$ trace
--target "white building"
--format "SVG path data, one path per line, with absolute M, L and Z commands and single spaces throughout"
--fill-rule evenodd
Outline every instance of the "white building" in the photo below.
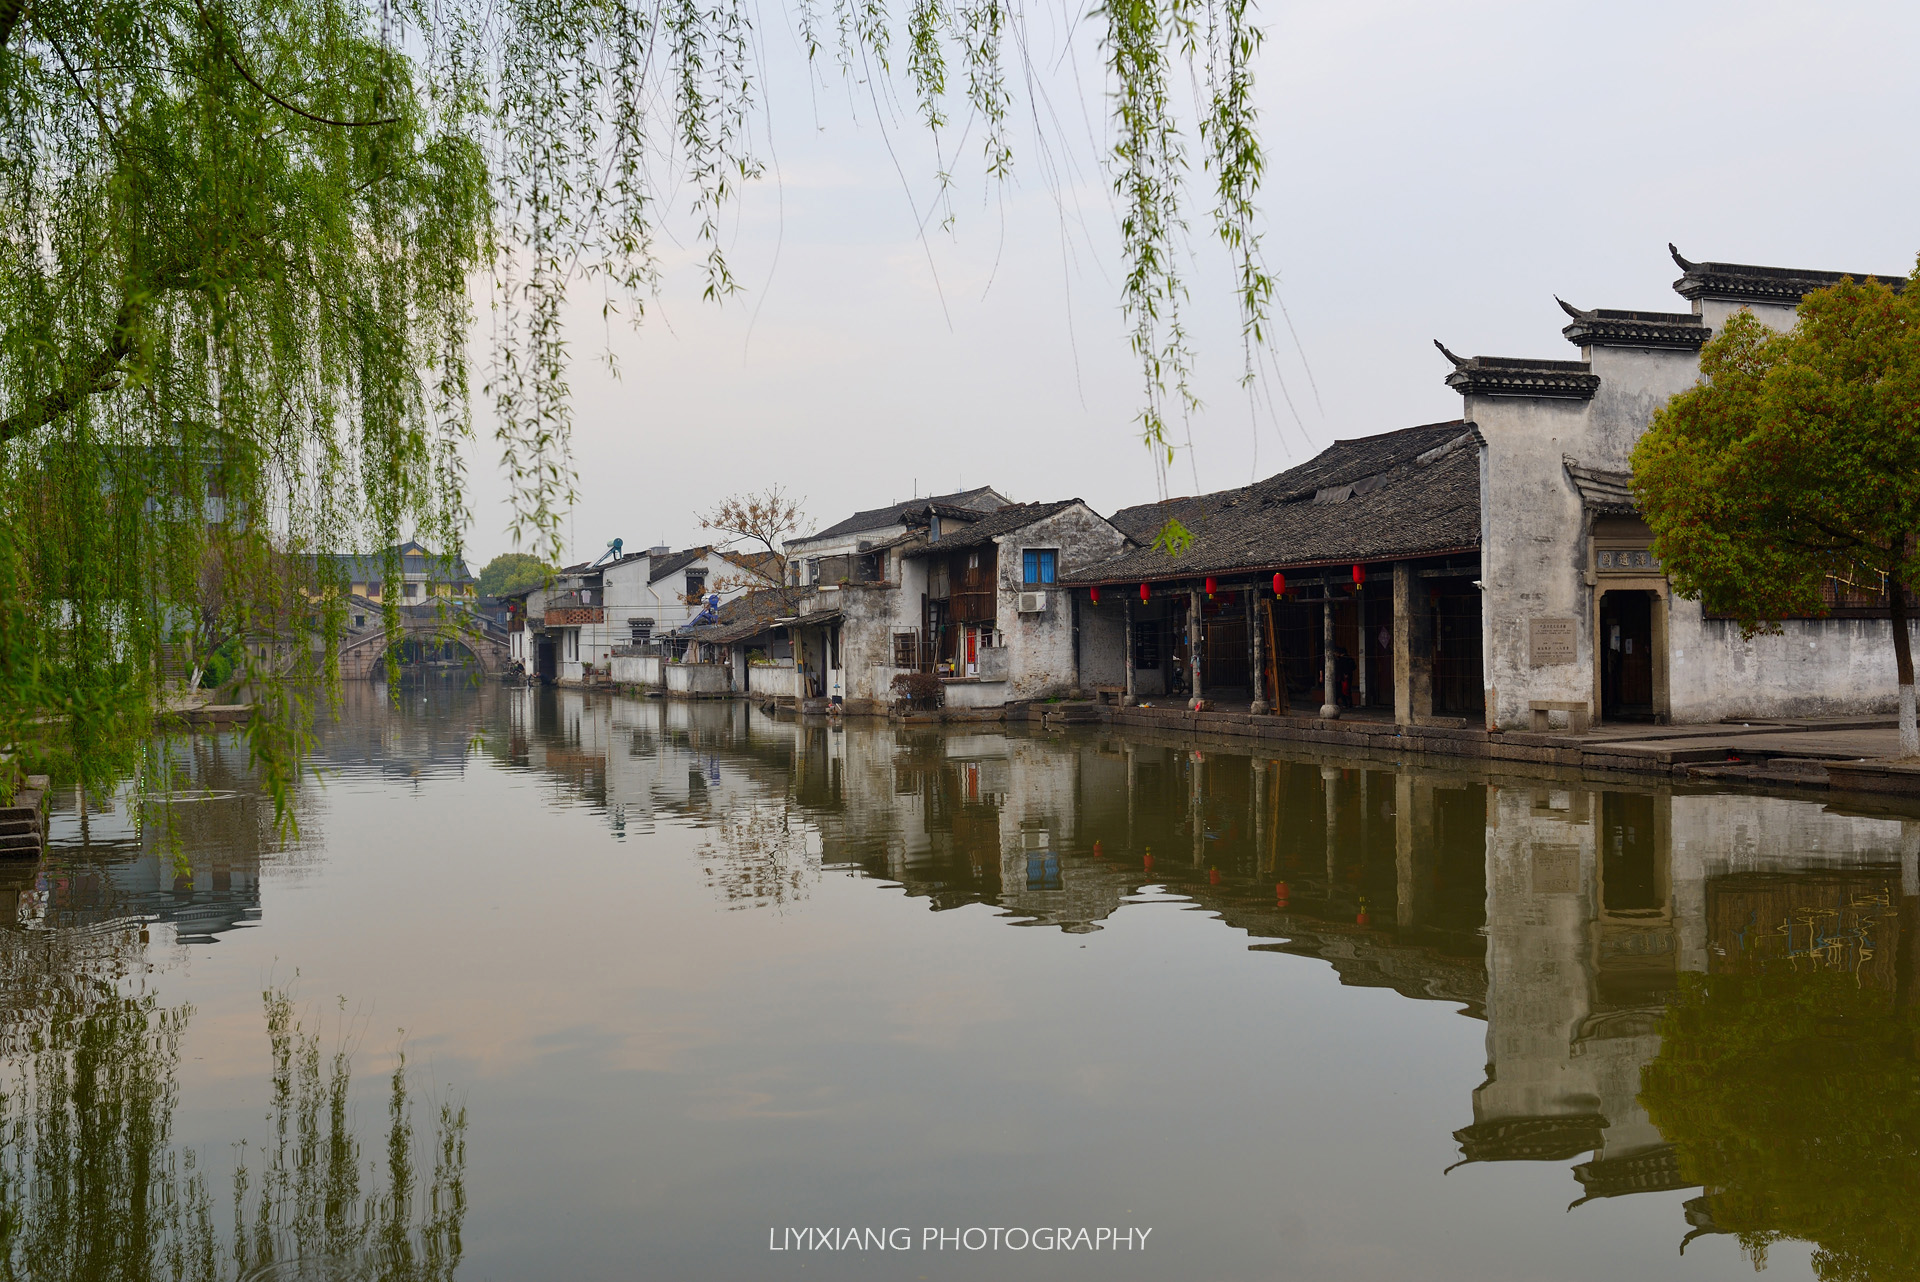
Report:
M 523 602 L 512 622 L 513 656 L 528 673 L 544 681 L 573 684 L 607 673 L 615 650 L 633 647 L 674 648 L 673 635 L 693 621 L 706 598 L 718 595 L 724 604 L 755 586 L 768 585 L 760 559 L 745 553 L 702 547 L 679 550 L 659 547 L 564 568 L 550 584 L 514 595 Z
M 1537 703 L 1573 704 L 1601 717 L 1708 723 L 1732 716 L 1805 716 L 1885 712 L 1897 695 L 1890 624 L 1885 603 L 1837 594 L 1829 617 L 1787 620 L 1780 634 L 1742 640 L 1737 623 L 1705 614 L 1700 602 L 1676 598 L 1650 549 L 1652 533 L 1635 513 L 1629 488 L 1629 456 L 1657 409 L 1699 380 L 1699 350 L 1735 311 L 1745 310 L 1774 328 L 1790 328 L 1803 295 L 1839 281 L 1844 273 L 1688 261 L 1672 251 L 1683 274 L 1673 288 L 1692 305 L 1685 313 L 1566 309 L 1573 319 L 1561 333 L 1581 351 L 1578 362 L 1451 356 L 1457 367 L 1449 377 L 1481 439 L 1483 635 L 1487 727 L 1525 729 Z

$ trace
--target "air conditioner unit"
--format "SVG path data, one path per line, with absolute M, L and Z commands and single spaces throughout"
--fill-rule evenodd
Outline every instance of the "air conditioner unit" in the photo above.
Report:
M 1044 613 L 1047 608 L 1047 593 L 1043 591 L 1020 593 L 1018 597 L 1017 609 L 1019 613 Z

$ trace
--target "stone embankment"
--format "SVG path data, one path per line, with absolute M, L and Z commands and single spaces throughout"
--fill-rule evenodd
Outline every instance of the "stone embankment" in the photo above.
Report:
M 24 786 L 15 792 L 11 804 L 0 808 L 0 858 L 38 858 L 42 853 L 46 838 L 49 782 L 47 775 L 34 775 L 27 778 Z
M 1266 742 L 1289 742 L 1337 749 L 1459 758 L 1706 782 L 1745 782 L 1780 788 L 1920 794 L 1920 769 L 1891 760 L 1897 750 L 1897 725 L 1892 718 L 1757 720 L 1686 726 L 1606 726 L 1582 732 L 1492 732 L 1458 723 L 1401 726 L 1388 719 L 1363 716 L 1333 720 L 1231 711 L 1191 711 L 1176 707 L 1099 708 L 1098 718 L 1115 725 Z M 1046 717 L 1048 705 L 1034 705 L 1033 713 Z

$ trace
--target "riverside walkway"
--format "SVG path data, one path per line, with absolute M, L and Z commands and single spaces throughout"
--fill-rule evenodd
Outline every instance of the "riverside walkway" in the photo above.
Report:
M 1898 726 L 1893 717 L 1755 719 L 1692 725 L 1604 724 L 1583 732 L 1491 731 L 1456 720 L 1430 719 L 1405 727 L 1376 712 L 1350 712 L 1338 719 L 1249 713 L 1244 706 L 1194 712 L 1178 706 L 1100 707 L 1097 719 L 1118 726 L 1382 752 L 1535 764 L 1683 780 L 1755 783 L 1770 787 L 1904 794 L 1920 799 L 1920 767 L 1897 762 Z M 1027 718 L 1052 720 L 1072 704 L 1031 706 Z

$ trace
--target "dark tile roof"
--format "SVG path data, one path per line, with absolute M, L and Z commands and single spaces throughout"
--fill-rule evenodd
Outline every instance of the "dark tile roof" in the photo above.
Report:
M 1591 399 L 1599 387 L 1600 378 L 1592 373 L 1589 362 L 1482 356 L 1461 358 L 1435 339 L 1435 345 L 1455 367 L 1444 381 L 1461 395 L 1533 397 L 1564 399 Z
M 442 556 L 431 551 L 415 540 L 407 540 L 393 549 L 399 560 L 402 573 L 431 573 L 435 581 L 459 583 L 475 581 L 463 559 Z M 368 582 L 382 580 L 386 570 L 383 552 L 366 555 L 331 555 L 325 559 L 333 562 L 342 576 L 351 582 Z
M 1668 250 L 1684 274 L 1672 287 L 1684 298 L 1749 302 L 1758 301 L 1794 306 L 1808 293 L 1837 283 L 1846 276 L 1860 282 L 1871 276 L 1899 292 L 1904 288 L 1906 272 L 1882 274 L 1783 268 L 1712 262 L 1694 263 L 1682 257 L 1671 243 Z
M 1000 535 L 1012 532 L 1054 515 L 1060 511 L 1082 501 L 1076 498 L 1044 503 L 1010 504 L 987 516 L 954 532 L 944 533 L 941 538 L 903 553 L 906 557 L 923 557 L 958 549 L 984 545 Z
M 1176 557 L 1149 545 L 1161 522 L 1155 520 L 1141 547 L 1074 574 L 1069 581 L 1084 584 L 1193 578 L 1201 575 L 1407 558 L 1478 549 L 1480 538 L 1479 440 L 1472 426 L 1457 420 L 1336 443 L 1310 461 L 1253 485 L 1150 507 L 1157 515 L 1173 510 L 1195 540 Z M 1146 529 L 1145 508 L 1128 509 L 1136 528 Z
M 1570 456 L 1563 455 L 1563 464 L 1587 508 L 1599 514 L 1612 515 L 1638 514 L 1631 488 L 1631 473 L 1591 468 L 1580 464 Z
M 903 524 L 907 513 L 925 509 L 930 503 L 977 511 L 991 511 L 1003 504 L 1003 498 L 989 485 L 971 490 L 943 495 L 922 497 L 895 503 L 885 507 L 861 511 L 838 523 L 794 542 L 836 537 Z
M 1150 545 L 1171 518 L 1191 527 L 1193 520 L 1214 496 L 1202 495 L 1173 498 L 1122 509 L 1109 518 L 1110 522 L 1129 538 L 1143 546 Z
M 1713 331 L 1705 326 L 1701 317 L 1690 313 L 1663 313 L 1601 309 L 1583 311 L 1556 297 L 1559 304 L 1574 320 L 1561 331 L 1570 343 L 1581 347 L 1606 346 L 1679 350 L 1699 350 L 1712 336 Z
M 775 619 L 792 615 L 792 607 L 778 591 L 751 591 L 724 603 L 720 608 L 715 622 L 682 628 L 679 634 L 694 640 L 723 644 L 746 639 L 766 631 L 773 626 Z
M 703 546 L 676 552 L 649 565 L 649 583 L 657 582 L 667 575 L 683 569 L 712 550 L 708 547 Z

